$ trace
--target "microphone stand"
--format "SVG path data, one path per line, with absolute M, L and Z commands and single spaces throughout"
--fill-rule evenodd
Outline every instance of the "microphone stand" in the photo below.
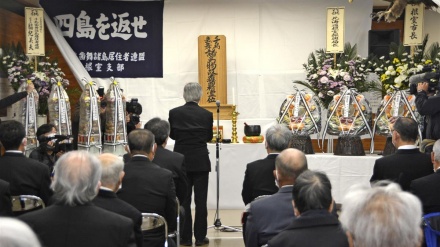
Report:
M 216 164 L 217 182 L 216 186 L 217 192 L 216 211 L 214 220 L 214 224 L 210 226 L 208 226 L 208 229 L 213 228 L 217 230 L 233 232 L 242 232 L 242 230 L 240 229 L 229 226 L 223 225 L 221 222 L 219 212 L 219 204 L 220 190 L 219 186 L 220 182 L 220 175 L 219 154 L 219 144 L 220 140 L 219 136 L 220 130 L 219 125 L 220 103 L 219 101 L 216 102 L 217 106 L 217 126 L 216 147 Z

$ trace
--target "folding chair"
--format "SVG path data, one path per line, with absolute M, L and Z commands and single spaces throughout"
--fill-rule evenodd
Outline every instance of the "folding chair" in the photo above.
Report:
M 159 215 L 155 213 L 142 213 L 142 223 L 141 227 L 142 231 L 157 229 L 163 226 L 164 226 L 165 235 L 164 236 L 165 238 L 164 247 L 168 247 L 168 225 L 164 217 Z
M 16 216 L 32 211 L 45 208 L 45 205 L 43 201 L 40 197 L 33 195 L 21 195 L 17 196 L 13 196 L 11 197 L 12 205 L 12 211 Z
M 176 245 L 177 247 L 180 246 L 180 203 L 178 198 L 176 196 L 177 216 L 177 222 L 176 231 L 172 233 L 169 234 L 168 237 L 174 238 L 175 236 L 176 240 Z
M 435 212 L 437 213 L 432 213 L 424 215 L 422 219 L 422 222 L 424 231 L 426 246 L 429 247 L 440 247 L 440 212 Z

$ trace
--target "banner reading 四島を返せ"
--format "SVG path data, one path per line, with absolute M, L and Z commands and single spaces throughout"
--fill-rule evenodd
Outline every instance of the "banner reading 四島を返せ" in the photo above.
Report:
M 107 78 L 112 76 L 125 78 L 146 77 L 163 77 L 163 71 L 163 9 L 164 5 L 163 1 L 84 1 L 62 0 L 40 0 L 40 4 L 59 29 L 78 57 L 91 77 Z

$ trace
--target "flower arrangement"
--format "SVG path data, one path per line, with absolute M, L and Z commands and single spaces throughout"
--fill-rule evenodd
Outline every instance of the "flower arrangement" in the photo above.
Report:
M 342 88 L 355 88 L 360 92 L 367 91 L 378 88 L 375 82 L 367 82 L 367 75 L 371 70 L 368 65 L 368 59 L 357 55 L 357 47 L 346 42 L 343 54 L 337 54 L 335 59 L 332 54 L 328 54 L 322 49 L 317 50 L 309 55 L 308 63 L 304 64 L 303 65 L 307 73 L 307 82 L 296 81 L 293 83 L 298 83 L 311 89 L 319 98 L 323 106 L 327 108 L 329 104 L 332 100 L 334 95 L 339 93 Z
M 412 55 L 408 53 L 402 44 L 398 45 L 393 42 L 390 46 L 389 60 L 387 60 L 382 56 L 371 65 L 375 67 L 374 71 L 379 77 L 382 84 L 382 96 L 395 90 L 404 90 L 409 88 L 409 78 L 413 75 L 425 72 L 424 69 L 426 66 L 433 67 L 438 66 L 440 62 L 439 45 L 437 42 L 433 43 L 425 53 L 425 48 L 428 40 L 428 36 L 425 36 L 424 40 L 421 46 L 415 47 L 414 54 Z
M 17 92 L 21 84 L 29 80 L 33 82 L 36 90 L 39 95 L 38 114 L 43 115 L 48 114 L 48 100 L 51 90 L 53 81 L 60 83 L 66 88 L 69 84 L 69 80 L 64 79 L 65 75 L 58 66 L 58 62 L 54 59 L 51 60 L 50 57 L 37 57 L 37 59 L 33 61 L 29 59 L 24 52 L 19 42 L 17 45 L 13 44 L 4 48 L 4 55 L 0 58 L 2 62 L 0 69 L 8 74 L 8 79 L 14 91 Z M 36 65 L 36 70 L 34 69 Z

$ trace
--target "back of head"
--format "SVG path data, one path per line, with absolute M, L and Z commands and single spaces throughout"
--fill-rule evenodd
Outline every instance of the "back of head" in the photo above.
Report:
M 102 168 L 101 183 L 102 186 L 113 189 L 113 187 L 119 183 L 120 179 L 121 172 L 123 172 L 124 164 L 123 160 L 121 159 L 117 156 L 113 154 L 109 153 L 104 153 L 100 155 L 99 154 L 98 158 L 101 163 Z
M 56 163 L 54 169 L 54 179 L 51 187 L 54 192 L 54 196 L 58 201 L 71 206 L 82 205 L 92 200 L 96 196 L 102 171 L 101 165 L 99 159 L 86 151 L 72 151 L 61 156 Z
M 11 121 L 5 121 L 0 124 L 0 141 L 5 149 L 6 150 L 17 150 L 23 142 L 23 138 L 25 138 L 26 134 L 25 129 L 22 123 L 19 122 L 14 120 L 9 120 Z
M 269 127 L 267 131 L 266 132 L 266 143 L 267 147 L 274 151 L 279 152 L 280 152 L 289 147 L 289 145 L 293 136 L 292 132 L 284 125 L 282 124 L 276 124 L 270 127 Z
M 402 140 L 402 141 L 409 142 L 416 142 L 418 134 L 418 125 L 416 121 L 414 119 L 406 117 L 401 117 L 397 119 L 393 125 L 393 129 L 399 133 Z
M 151 131 L 144 129 L 136 129 L 131 132 L 128 136 L 128 145 L 131 153 L 133 154 L 137 152 L 147 153 L 147 154 L 151 152 L 154 146 L 155 138 Z
M 28 225 L 17 219 L 13 218 L 0 217 L 0 245 L 3 247 L 40 247 L 41 245 L 36 235 Z
M 43 124 L 39 127 L 38 127 L 36 135 L 37 135 L 37 138 L 44 134 L 52 132 L 52 129 L 55 128 L 56 128 L 55 125 L 48 123 L 50 124 Z
M 275 162 L 275 166 L 279 177 L 280 175 L 280 179 L 289 180 L 293 184 L 296 179 L 300 174 L 308 169 L 307 160 L 305 154 L 301 151 L 297 149 L 291 148 L 287 148 L 278 155 Z
M 168 122 L 169 121 L 162 120 L 159 118 L 154 118 L 150 120 L 145 124 L 144 129 L 146 129 L 150 131 L 154 134 L 155 138 L 155 141 L 157 145 L 162 145 L 167 139 L 169 135 L 170 131 L 170 126 Z
M 320 172 L 307 170 L 305 171 L 297 178 L 292 191 L 292 197 L 296 208 L 301 214 L 309 210 L 317 210 L 321 209 L 325 210 L 329 210 L 333 200 L 331 192 L 331 184 L 328 178 L 324 173 Z
M 184 91 L 183 96 L 186 102 L 199 102 L 201 98 L 202 94 L 202 88 L 200 84 L 195 82 L 189 82 L 191 83 L 187 83 L 184 87 Z
M 403 192 L 397 184 L 392 183 L 385 186 L 379 186 L 371 188 L 363 185 L 356 185 L 350 188 L 342 202 L 342 211 L 340 216 L 340 220 L 343 226 L 350 234 L 354 240 L 355 246 L 364 247 L 380 247 L 384 246 L 391 247 L 415 247 L 420 245 L 422 237 L 422 233 L 420 228 L 422 212 L 420 201 L 413 195 L 407 192 Z
M 440 162 L 440 139 L 438 140 L 434 143 L 432 152 L 434 153 L 434 159 L 435 161 Z

